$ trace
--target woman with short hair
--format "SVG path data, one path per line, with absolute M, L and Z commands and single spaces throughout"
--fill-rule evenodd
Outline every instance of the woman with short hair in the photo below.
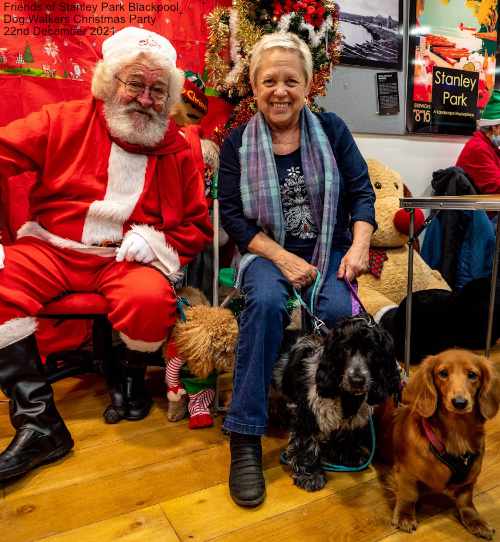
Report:
M 233 399 L 223 426 L 230 432 L 231 462 L 229 485 L 232 499 L 241 506 L 258 506 L 265 498 L 265 484 L 262 469 L 261 435 L 266 431 L 268 393 L 273 367 L 278 358 L 284 330 L 289 321 L 286 305 L 293 288 L 300 290 L 308 303 L 312 300 L 316 315 L 331 328 L 339 318 L 353 314 L 357 309 L 344 278 L 352 281 L 367 268 L 370 239 L 375 226 L 374 195 L 369 178 L 367 166 L 344 122 L 334 113 L 313 114 L 306 104 L 312 78 L 312 60 L 309 47 L 293 33 L 275 33 L 264 36 L 253 48 L 250 63 L 250 79 L 258 111 L 247 124 L 232 131 L 222 147 L 220 170 L 220 202 L 223 227 L 237 243 L 243 255 L 239 276 L 247 304 L 240 317 L 240 331 L 234 375 Z

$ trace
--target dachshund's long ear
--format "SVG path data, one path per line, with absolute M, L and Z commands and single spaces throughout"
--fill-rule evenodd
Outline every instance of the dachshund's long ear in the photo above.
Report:
M 482 356 L 478 356 L 477 363 L 481 371 L 481 386 L 478 397 L 479 410 L 483 418 L 486 420 L 493 418 L 497 413 L 499 409 L 500 399 L 500 381 L 499 376 L 495 374 L 495 371 L 490 360 Z
M 325 339 L 324 346 L 316 374 L 316 383 L 318 395 L 325 398 L 335 398 L 338 394 L 344 368 L 344 356 L 339 353 L 339 338 L 340 334 L 336 330 L 332 330 Z
M 437 360 L 437 356 L 427 356 L 415 373 L 411 377 L 403 392 L 403 403 L 409 404 L 412 410 L 415 411 L 424 418 L 428 418 L 434 414 L 437 408 L 437 392 L 433 378 L 433 370 Z

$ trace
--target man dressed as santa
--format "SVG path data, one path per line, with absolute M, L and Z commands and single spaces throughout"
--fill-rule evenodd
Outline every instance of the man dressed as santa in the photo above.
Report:
M 36 316 L 44 304 L 65 292 L 99 292 L 109 304 L 109 320 L 125 345 L 119 383 L 113 391 L 111 408 L 117 418 L 140 419 L 148 414 L 152 401 L 143 388 L 147 354 L 156 351 L 168 336 L 176 318 L 176 302 L 171 282 L 179 277 L 182 267 L 209 243 L 212 232 L 200 173 L 193 165 L 192 152 L 173 121 L 168 119 L 170 109 L 180 98 L 183 85 L 183 73 L 176 68 L 176 52 L 168 40 L 158 34 L 138 28 L 125 28 L 106 40 L 93 77 L 91 99 L 54 104 L 0 129 L 0 181 L 26 171 L 36 171 L 39 176 L 30 196 L 32 220 L 21 227 L 15 244 L 0 248 L 0 387 L 10 400 L 10 416 L 17 434 L 0 457 L 0 482 L 26 473 L 36 466 L 60 458 L 70 451 L 74 442 L 54 404 L 52 389 L 44 377 L 35 339 Z

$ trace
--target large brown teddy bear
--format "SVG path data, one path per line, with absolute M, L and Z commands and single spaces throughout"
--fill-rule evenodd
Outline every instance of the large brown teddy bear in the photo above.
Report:
M 368 312 L 374 315 L 383 308 L 398 305 L 407 296 L 408 244 L 408 235 L 398 230 L 395 224 L 395 217 L 400 209 L 398 200 L 404 196 L 403 180 L 399 174 L 375 159 L 367 160 L 370 177 L 376 196 L 375 211 L 378 228 L 372 237 L 370 255 L 370 272 L 359 277 L 359 295 Z M 413 271 L 413 291 L 427 290 L 435 288 L 450 290 L 448 285 L 439 272 L 430 268 L 416 251 L 414 252 Z

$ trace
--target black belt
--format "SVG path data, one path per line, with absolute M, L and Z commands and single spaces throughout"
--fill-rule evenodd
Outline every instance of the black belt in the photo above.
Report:
M 94 243 L 91 245 L 95 247 L 108 248 L 115 248 L 120 247 L 121 243 L 122 242 L 108 240 L 104 240 L 98 243 Z

